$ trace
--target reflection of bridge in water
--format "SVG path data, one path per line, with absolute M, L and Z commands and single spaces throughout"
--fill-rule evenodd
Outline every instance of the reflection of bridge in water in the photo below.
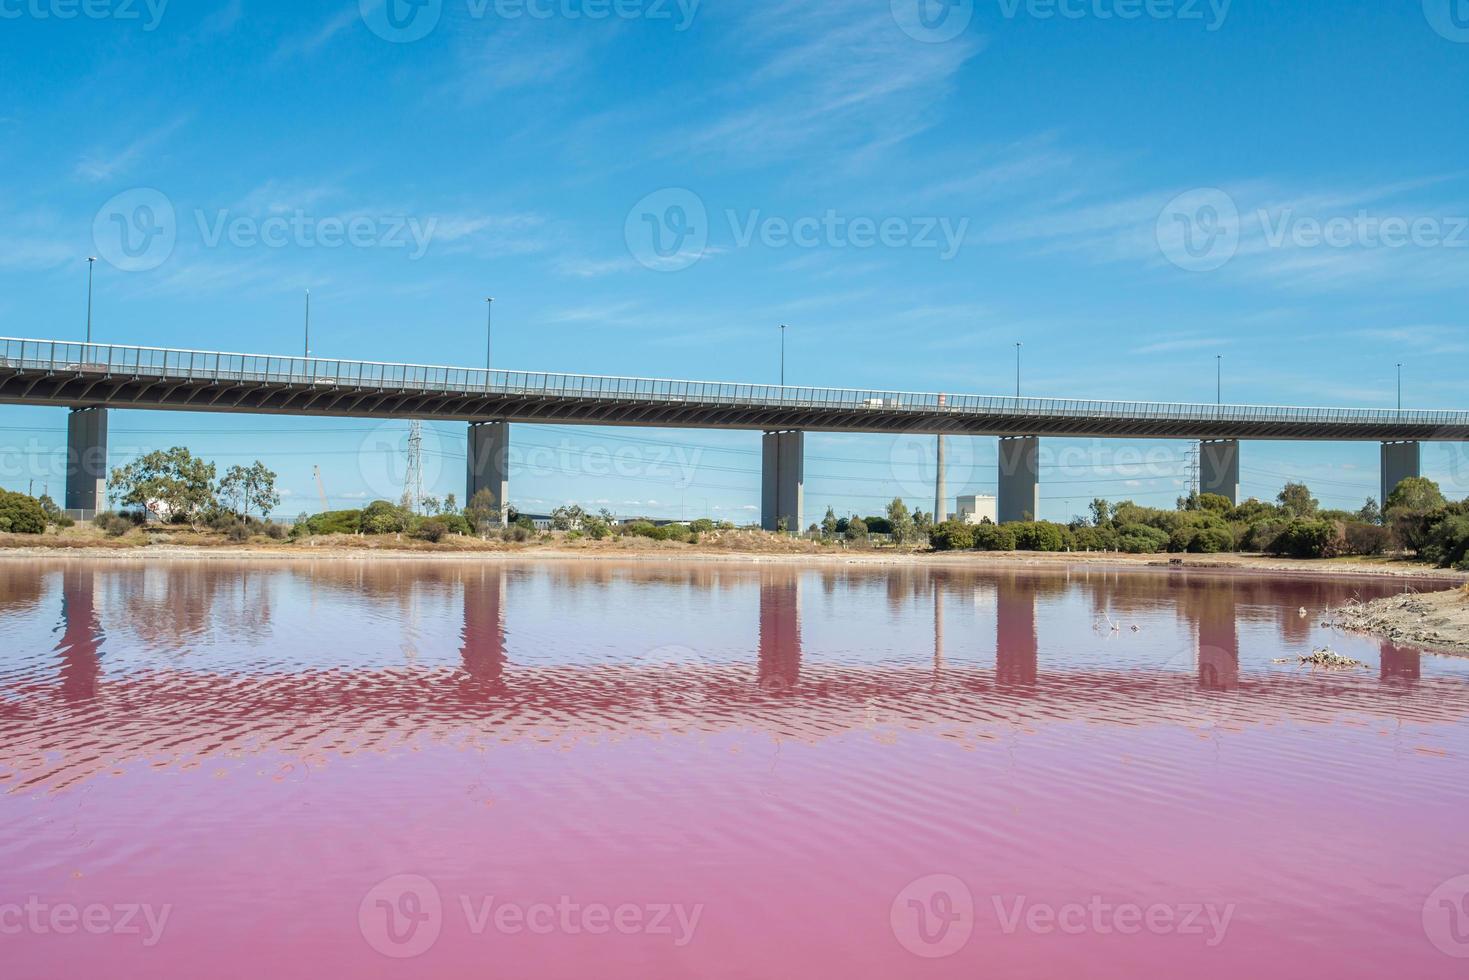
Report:
M 227 750 L 272 749 L 303 756 L 389 748 L 415 738 L 560 741 L 611 734 L 741 731 L 808 739 L 876 727 L 952 729 L 977 733 L 1003 725 L 1036 726 L 1055 721 L 1234 728 L 1283 720 L 1325 722 L 1344 717 L 1435 722 L 1469 715 L 1469 690 L 1457 677 L 1422 679 L 1419 652 L 1382 642 L 1377 677 L 1286 669 L 1241 672 L 1241 623 L 1271 628 L 1291 642 L 1309 639 L 1311 623 L 1280 607 L 1279 583 L 1250 577 L 1139 573 L 1056 573 L 884 570 L 887 602 L 902 608 L 932 602 L 932 653 L 873 663 L 847 662 L 802 648 L 802 589 L 873 582 L 874 572 L 841 570 L 541 566 L 533 572 L 498 564 L 413 566 L 384 572 L 366 568 L 291 568 L 318 589 L 384 602 L 400 602 L 407 581 L 454 589 L 462 608 L 457 666 L 298 668 L 285 672 L 210 669 L 179 660 L 118 673 L 104 670 L 109 638 L 103 608 L 126 610 L 124 628 L 159 648 L 184 649 L 215 620 L 220 602 L 234 609 L 240 633 L 253 636 L 269 618 L 269 591 L 250 587 L 250 574 L 280 575 L 278 570 L 211 569 L 200 563 L 146 583 L 147 572 L 67 563 L 59 571 L 61 621 L 52 683 L 33 677 L 0 689 L 0 785 L 67 784 L 130 758 L 195 758 Z M 752 656 L 745 662 L 516 663 L 506 623 L 517 587 L 538 573 L 548 576 L 558 595 L 616 580 L 758 590 Z M 1040 605 L 1070 595 L 1086 596 L 1088 615 L 1100 623 L 1170 606 L 1188 625 L 1192 648 L 1162 664 L 1109 665 L 1105 657 L 1046 668 L 1041 656 Z M 980 595 L 994 599 L 994 667 L 946 656 L 945 607 Z M 0 576 L 0 611 L 44 602 L 46 591 Z M 1318 609 L 1343 586 L 1300 581 L 1292 594 Z M 122 586 L 130 602 L 98 603 L 99 580 Z M 175 609 L 174 618 L 152 613 L 153 604 Z

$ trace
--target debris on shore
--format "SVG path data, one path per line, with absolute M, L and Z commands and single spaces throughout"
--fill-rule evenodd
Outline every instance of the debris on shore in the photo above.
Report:
M 1302 655 L 1292 658 L 1285 658 L 1273 660 L 1277 664 L 1298 663 L 1304 665 L 1316 666 L 1334 669 L 1351 669 L 1365 666 L 1363 662 L 1345 656 L 1327 647 L 1316 648 L 1310 655 Z
M 1330 613 L 1326 625 L 1346 631 L 1379 635 L 1401 645 L 1420 646 L 1447 652 L 1469 653 L 1469 584 L 1457 589 L 1432 593 L 1408 592 L 1363 603 L 1356 599 Z

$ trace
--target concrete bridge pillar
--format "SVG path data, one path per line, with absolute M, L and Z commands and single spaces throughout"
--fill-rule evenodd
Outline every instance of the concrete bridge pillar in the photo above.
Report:
M 1040 501 L 1038 471 L 1039 437 L 1002 437 L 999 441 L 998 518 L 1000 523 L 1038 519 Z
M 777 532 L 783 519 L 788 532 L 799 534 L 805 529 L 802 524 L 804 505 L 804 433 L 800 431 L 765 432 L 763 440 L 762 493 L 762 529 Z
M 105 488 L 107 459 L 108 411 L 101 408 L 74 409 L 69 414 L 66 471 L 65 510 L 75 519 L 90 519 L 105 509 Z
M 498 508 L 501 526 L 508 524 L 509 445 L 510 425 L 504 422 L 471 423 L 468 433 L 466 505 L 481 490 L 489 489 Z
M 1240 478 L 1239 440 L 1207 440 L 1200 443 L 1199 452 L 1200 474 L 1200 492 L 1220 495 L 1228 498 L 1234 506 L 1239 504 Z
M 1388 497 L 1401 481 L 1410 477 L 1417 477 L 1421 475 L 1421 445 L 1417 442 L 1384 442 L 1381 447 L 1381 486 L 1379 504 L 1385 508 Z

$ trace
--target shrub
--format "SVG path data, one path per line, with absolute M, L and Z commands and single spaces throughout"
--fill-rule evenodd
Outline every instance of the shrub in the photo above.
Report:
M 329 535 L 333 534 L 356 535 L 362 531 L 362 510 L 344 510 L 323 513 L 299 520 L 293 530 L 293 535 Z
M 399 533 L 408 529 L 412 515 L 403 508 L 387 501 L 378 500 L 368 505 L 361 513 L 361 528 L 364 533 L 378 535 Z
M 1296 519 L 1291 521 L 1274 541 L 1270 549 L 1272 553 L 1299 558 L 1326 558 L 1340 555 L 1345 547 L 1345 532 L 1341 525 L 1332 521 Z
M 130 516 L 109 511 L 98 514 L 92 522 L 95 527 L 112 537 L 121 537 L 138 525 Z
M 435 543 L 450 535 L 468 535 L 470 531 L 469 523 L 463 516 L 455 514 L 445 514 L 415 519 L 411 532 L 414 538 Z
M 935 551 L 968 550 L 974 547 L 974 531 L 972 526 L 960 521 L 951 519 L 940 524 L 930 532 L 930 544 Z
M 1388 549 L 1391 543 L 1391 532 L 1386 528 L 1379 525 L 1361 522 L 1353 522 L 1345 525 L 1346 546 L 1349 553 L 1361 555 L 1381 555 Z
M 243 522 L 237 522 L 230 525 L 226 531 L 226 536 L 229 541 L 236 543 L 242 543 L 249 540 L 252 535 L 251 529 L 249 525 Z
M 1430 530 L 1421 553 L 1425 559 L 1445 567 L 1465 568 L 1469 563 L 1469 514 L 1455 514 L 1436 522 Z
M 1017 522 L 1009 526 L 1014 530 L 1016 549 L 1024 551 L 1045 552 L 1059 552 L 1065 549 L 1067 529 L 1059 524 L 1036 522 Z
M 1017 550 L 1017 542 L 1016 535 L 1012 527 L 992 524 L 983 524 L 972 527 L 973 541 L 974 550 L 993 551 L 1012 551 Z
M 1125 524 L 1119 530 L 1118 546 L 1121 551 L 1132 554 L 1147 554 L 1163 552 L 1169 547 L 1170 535 L 1161 529 L 1143 524 Z
M 1211 525 L 1197 530 L 1188 544 L 1187 550 L 1192 553 L 1213 554 L 1228 552 L 1234 548 L 1234 537 L 1227 527 Z
M 272 522 L 265 525 L 265 533 L 270 538 L 277 541 L 284 540 L 288 534 L 288 530 L 286 526 L 276 522 Z
M 46 512 L 38 501 L 26 495 L 0 489 L 0 531 L 18 534 L 40 535 L 44 533 L 48 522 Z

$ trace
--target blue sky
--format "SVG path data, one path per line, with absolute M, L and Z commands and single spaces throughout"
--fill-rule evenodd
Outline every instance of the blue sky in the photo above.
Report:
M 779 376 L 779 323 L 789 323 L 786 372 L 791 383 L 976 393 L 1013 392 L 1017 341 L 1026 395 L 1213 401 L 1218 354 L 1229 402 L 1393 407 L 1397 362 L 1403 362 L 1407 407 L 1463 408 L 1469 333 L 1469 5 L 1457 0 L 1268 3 L 1243 0 L 830 0 L 821 4 L 716 0 L 407 0 L 289 4 L 90 0 L 0 0 L 0 315 L 5 336 L 78 338 L 85 331 L 87 255 L 97 255 L 94 336 L 117 343 L 290 353 L 301 350 L 303 293 L 312 290 L 313 349 L 320 356 L 481 365 L 486 296 L 495 296 L 495 366 L 538 370 L 772 382 Z M 511 500 L 530 511 L 573 500 L 623 513 L 756 516 L 759 434 L 518 426 Z M 320 509 L 311 467 L 319 465 L 334 507 L 395 493 L 407 423 L 116 412 L 112 461 L 182 442 L 224 466 L 261 457 L 280 473 L 287 513 Z M 1186 443 L 1048 442 L 1042 516 L 1065 520 L 1095 495 L 1170 503 L 1187 472 Z M 881 436 L 813 435 L 808 439 L 807 520 L 825 510 L 874 512 L 896 493 L 931 509 L 926 444 Z M 1377 488 L 1376 445 L 1248 444 L 1243 458 L 1245 493 L 1271 497 L 1286 477 L 1304 478 L 1327 504 L 1356 506 Z M 0 484 L 60 488 L 61 411 L 0 407 Z M 993 439 L 951 440 L 950 492 L 994 492 Z M 463 426 L 437 424 L 425 438 L 432 490 L 462 493 Z M 1469 494 L 1464 446 L 1425 448 L 1427 473 Z

